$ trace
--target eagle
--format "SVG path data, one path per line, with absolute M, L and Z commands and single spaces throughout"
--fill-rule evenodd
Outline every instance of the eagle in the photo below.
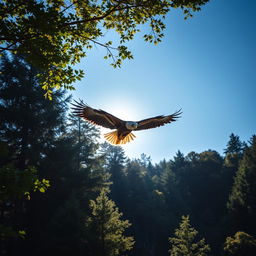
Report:
M 71 103 L 72 105 L 73 115 L 80 117 L 93 124 L 96 125 L 111 129 L 115 129 L 115 131 L 104 134 L 104 138 L 110 143 L 114 145 L 126 144 L 128 142 L 132 141 L 136 136 L 131 131 L 136 131 L 154 128 L 176 121 L 180 117 L 181 113 L 181 109 L 170 115 L 161 115 L 145 119 L 138 121 L 125 121 L 107 112 L 100 109 L 99 110 L 92 108 L 80 100 L 80 102 L 74 101 L 76 103 Z

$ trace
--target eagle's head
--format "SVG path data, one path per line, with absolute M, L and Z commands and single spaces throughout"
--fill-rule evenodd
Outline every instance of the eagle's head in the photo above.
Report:
M 138 123 L 136 122 L 130 121 L 126 121 L 125 125 L 128 130 L 133 130 L 137 128 L 138 127 Z

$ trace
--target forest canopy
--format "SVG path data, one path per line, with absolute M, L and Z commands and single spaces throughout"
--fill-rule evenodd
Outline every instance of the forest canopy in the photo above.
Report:
M 84 75 L 84 71 L 75 69 L 74 65 L 80 62 L 81 58 L 86 57 L 87 51 L 95 46 L 99 46 L 106 49 L 106 54 L 104 58 L 109 59 L 114 67 L 119 67 L 124 59 L 129 59 L 133 58 L 131 51 L 127 48 L 126 43 L 134 38 L 135 34 L 139 32 L 142 24 L 148 27 L 148 33 L 142 35 L 145 41 L 156 44 L 161 41 L 166 26 L 164 21 L 166 16 L 170 9 L 182 9 L 185 18 L 192 16 L 192 12 L 199 11 L 208 0 L 139 0 L 135 1 L 109 0 L 98 1 L 92 0 L 85 1 L 81 0 L 66 1 L 62 0 L 14 0 L 10 1 L 0 0 L 0 54 L 4 52 L 10 52 L 23 56 L 27 62 L 37 68 L 39 72 L 38 76 L 40 84 L 45 91 L 45 96 L 50 99 L 52 98 L 52 92 L 53 88 L 58 89 L 62 87 L 72 90 L 74 89 L 73 84 L 76 80 L 80 80 Z M 118 36 L 119 40 L 113 44 L 111 40 L 105 42 L 104 35 L 109 30 L 114 31 Z
M 99 132 L 95 127 L 68 114 L 68 106 L 71 99 L 63 90 L 56 91 L 52 101 L 48 101 L 41 97 L 42 89 L 38 80 L 37 71 L 23 59 L 16 55 L 12 58 L 5 56 L 0 63 L 0 237 L 0 255 L 61 255 L 94 256 L 133 255 L 144 256 L 153 255 L 166 256 L 168 252 L 172 256 L 180 255 L 187 256 L 188 251 L 192 256 L 229 255 L 251 256 L 256 254 L 256 136 L 252 135 L 249 141 L 243 142 L 238 135 L 230 134 L 224 153 L 209 149 L 199 153 L 193 151 L 185 155 L 179 151 L 169 159 L 153 164 L 149 156 L 143 155 L 136 159 L 129 159 L 122 148 L 98 142 Z

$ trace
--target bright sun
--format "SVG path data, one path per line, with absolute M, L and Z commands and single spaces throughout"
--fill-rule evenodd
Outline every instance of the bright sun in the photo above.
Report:
M 136 114 L 136 106 L 130 102 L 113 101 L 115 102 L 111 102 L 111 104 L 106 110 L 106 111 L 123 120 L 128 121 L 135 121 L 139 119 L 138 114 L 137 112 Z
M 138 106 L 135 102 L 124 101 L 118 100 L 114 100 L 110 103 L 112 104 L 105 105 L 107 104 L 103 104 L 102 109 L 103 110 L 125 121 L 138 121 L 142 118 L 138 115 L 138 111 L 135 110 L 140 108 Z M 102 142 L 106 140 L 103 138 L 103 134 L 104 134 L 110 131 L 110 130 L 106 128 L 100 127 L 101 133 L 101 140 Z

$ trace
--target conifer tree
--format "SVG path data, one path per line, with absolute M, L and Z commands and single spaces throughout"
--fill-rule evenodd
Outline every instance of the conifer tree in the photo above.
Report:
M 234 236 L 232 237 L 227 237 L 224 246 L 224 250 L 226 255 L 235 256 L 249 256 L 256 255 L 256 239 L 250 235 L 244 232 L 236 232 Z
M 1 166 L 0 171 L 1 188 L 0 195 L 1 220 L 2 224 L 10 226 L 16 230 L 22 227 L 28 230 L 32 221 L 28 217 L 28 213 L 32 203 L 36 195 L 31 196 L 30 192 L 36 191 L 45 192 L 50 183 L 45 179 L 39 180 L 38 177 L 45 177 L 40 171 L 40 161 L 45 158 L 47 149 L 49 149 L 56 137 L 63 129 L 64 119 L 66 107 L 66 101 L 64 96 L 64 92 L 60 90 L 51 104 L 42 97 L 42 90 L 38 85 L 37 76 L 37 71 L 32 67 L 26 63 L 22 57 L 7 55 L 9 56 L 2 55 L 0 66 L 0 140 L 6 147 L 8 152 L 2 157 L 0 162 Z M 20 250 L 10 245 L 9 249 L 14 252 Z M 29 230 L 27 234 L 29 237 Z
M 245 151 L 238 170 L 235 177 L 234 182 L 228 203 L 228 208 L 234 216 L 239 229 L 242 228 L 246 231 L 251 231 L 255 232 L 256 224 L 255 226 L 256 210 L 256 136 L 254 135 L 251 139 L 250 144 Z
M 68 137 L 72 137 L 73 139 L 73 144 L 76 145 L 76 149 L 78 152 L 77 158 L 78 170 L 83 166 L 92 167 L 93 163 L 94 162 L 95 162 L 96 151 L 98 150 L 99 146 L 98 140 L 100 135 L 99 130 L 97 127 L 83 120 L 72 115 L 70 115 L 68 119 L 68 127 L 66 135 Z
M 89 242 L 89 247 L 91 247 L 91 255 L 98 256 L 109 256 L 122 255 L 122 253 L 133 248 L 134 242 L 133 237 L 127 236 L 124 235 L 125 230 L 131 225 L 128 220 L 121 220 L 122 214 L 115 205 L 113 201 L 108 198 L 106 189 L 102 189 L 99 196 L 94 200 L 90 200 L 91 215 L 86 222 L 86 225 L 90 233 L 91 239 Z
M 81 122 L 80 137 L 80 142 L 78 136 L 78 127 L 70 121 L 70 127 L 66 127 L 66 118 L 67 104 L 70 98 L 65 96 L 65 91 L 59 90 L 55 93 L 52 101 L 46 100 L 42 95 L 42 89 L 39 85 L 36 70 L 25 62 L 23 58 L 9 56 L 5 56 L 1 59 L 0 86 L 0 140 L 4 142 L 1 147 L 6 144 L 4 157 L 0 157 L 0 163 L 9 168 L 0 168 L 0 195 L 6 198 L 0 198 L 0 206 L 1 222 L 7 225 L 9 221 L 17 231 L 24 227 L 27 232 L 26 238 L 20 243 L 8 248 L 9 255 L 25 252 L 29 249 L 38 255 L 44 255 L 44 244 L 51 245 L 53 251 L 60 254 L 64 249 L 59 247 L 59 243 L 53 244 L 54 231 L 58 232 L 59 228 L 53 227 L 65 226 L 65 232 L 60 232 L 56 239 L 63 244 L 68 244 L 72 247 L 80 248 L 80 240 L 70 239 L 69 231 L 75 237 L 80 231 L 84 225 L 81 220 L 80 226 L 77 218 L 58 218 L 58 213 L 65 215 L 66 209 L 75 216 L 83 213 L 82 218 L 85 219 L 88 208 L 89 198 L 95 197 L 97 193 L 104 184 L 104 177 L 101 163 L 95 154 L 98 146 L 97 139 L 98 132 L 94 127 L 90 127 L 86 122 Z M 37 181 L 36 190 L 45 191 L 49 184 L 43 178 L 41 183 L 36 177 L 45 178 L 50 180 L 51 187 L 43 197 L 37 194 L 31 195 L 31 199 L 13 203 L 13 194 L 22 195 L 33 188 L 31 183 Z M 35 168 L 30 168 L 31 165 L 37 167 L 38 175 L 34 172 Z M 20 250 L 19 244 L 24 248 Z
M 178 150 L 178 151 L 174 157 L 174 159 L 169 163 L 171 163 L 171 167 L 174 172 L 179 171 L 187 165 L 186 160 L 183 153 L 182 154 L 180 150 Z
M 230 167 L 238 167 L 239 160 L 241 159 L 243 151 L 245 145 L 241 142 L 240 138 L 232 133 L 231 132 L 230 138 L 225 149 L 224 148 L 225 158 L 225 166 Z
M 110 180 L 112 183 L 110 187 L 111 191 L 110 194 L 110 198 L 114 200 L 114 201 L 118 206 L 118 207 L 122 208 L 124 203 L 127 191 L 126 190 L 125 176 L 124 169 L 126 158 L 125 153 L 122 147 L 113 146 L 105 142 L 105 143 L 101 145 L 101 153 L 104 157 L 105 163 L 104 162 L 105 171 L 110 174 Z
M 225 155 L 226 154 L 229 153 L 233 154 L 234 153 L 241 153 L 243 149 L 243 144 L 240 139 L 239 136 L 234 135 L 234 133 L 231 133 L 230 138 L 227 144 L 227 146 L 224 150 Z
M 179 228 L 175 230 L 175 235 L 174 237 L 170 237 L 169 240 L 171 244 L 171 248 L 169 251 L 171 256 L 207 256 L 210 251 L 210 246 L 205 243 L 205 239 L 202 239 L 197 242 L 196 243 L 195 239 L 198 233 L 190 224 L 189 216 L 182 216 L 182 219 Z
M 3 56 L 0 63 L 0 96 L 1 100 L 0 105 L 0 139 L 7 143 L 19 168 L 24 168 L 29 165 L 38 165 L 38 161 L 45 155 L 46 150 L 51 147 L 52 141 L 64 131 L 65 120 L 65 116 L 69 99 L 63 90 L 59 90 L 55 95 L 55 99 L 50 102 L 46 100 L 42 97 L 42 91 L 37 78 L 38 71 L 33 68 L 20 57 L 16 56 Z

